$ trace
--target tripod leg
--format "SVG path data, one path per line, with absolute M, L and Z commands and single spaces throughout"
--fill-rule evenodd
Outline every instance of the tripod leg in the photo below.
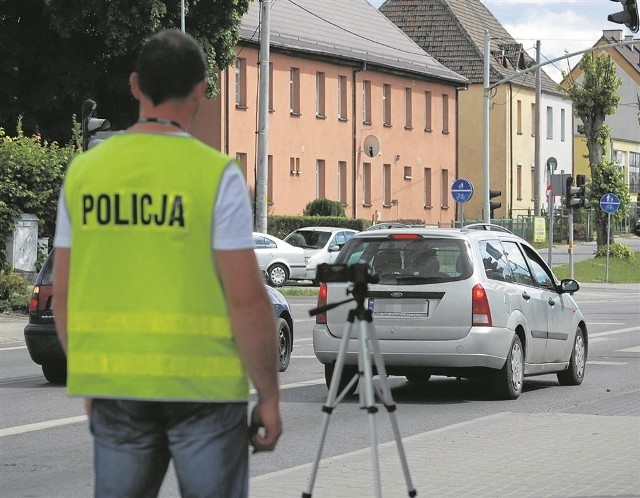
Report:
M 322 408 L 323 414 L 323 420 L 320 438 L 310 475 L 307 489 L 302 494 L 302 498 L 311 498 L 314 485 L 327 433 L 331 413 L 343 395 L 349 388 L 351 384 L 347 385 L 341 396 L 337 399 L 339 385 L 345 359 L 347 347 L 352 333 L 353 322 L 349 321 L 346 325 L 340 344 L 332 379 L 330 383 L 329 390 L 326 401 Z M 355 375 L 352 381 L 355 382 Z
M 392 428 L 408 492 L 408 496 L 414 497 L 418 494 L 413 485 L 397 421 L 395 414 L 396 406 L 392 396 L 388 381 L 385 365 L 380 350 L 377 338 L 373 329 L 373 325 L 368 324 L 371 330 L 370 338 L 369 342 L 373 353 L 373 356 L 379 378 L 379 383 L 380 389 L 377 390 L 386 409 L 389 415 Z
M 372 463 L 372 468 L 374 479 L 377 498 L 381 498 L 381 487 L 377 440 L 377 432 L 375 418 L 378 409 L 375 403 L 374 391 L 372 378 L 373 376 L 371 360 L 368 349 L 368 334 L 367 323 L 364 321 L 359 321 L 359 362 L 361 365 L 361 377 L 360 381 L 361 397 L 361 407 L 367 410 L 368 416 Z

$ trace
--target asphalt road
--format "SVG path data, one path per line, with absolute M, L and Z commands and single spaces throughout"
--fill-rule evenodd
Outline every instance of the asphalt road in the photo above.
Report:
M 575 296 L 587 318 L 590 340 L 590 349 L 584 384 L 577 387 L 561 387 L 553 375 L 526 379 L 523 395 L 516 401 L 493 401 L 482 385 L 436 376 L 424 386 L 409 385 L 402 377 L 390 378 L 401 434 L 406 437 L 505 412 L 529 414 L 590 413 L 640 416 L 639 403 L 621 406 L 616 400 L 628 395 L 640 396 L 640 285 L 584 284 Z M 69 498 L 90 496 L 92 483 L 91 444 L 80 400 L 67 398 L 63 387 L 49 385 L 44 379 L 38 366 L 31 362 L 21 340 L 21 328 L 25 321 L 1 318 L 0 329 L 0 496 L 12 498 L 28 497 Z M 315 306 L 314 297 L 289 297 L 295 320 L 295 338 L 293 355 L 289 369 L 280 375 L 284 434 L 275 452 L 251 456 L 251 477 L 264 476 L 312 461 L 317 449 L 322 413 L 321 409 L 327 394 L 322 368 L 313 355 L 311 335 L 314 320 L 306 312 Z M 358 405 L 357 396 L 343 401 L 333 413 L 323 451 L 323 459 L 369 447 L 366 416 Z M 391 426 L 383 410 L 377 419 L 379 442 L 393 441 Z M 161 497 L 177 496 L 174 473 L 170 471 L 162 488 Z M 276 496 L 300 496 L 301 484 L 293 483 Z M 574 456 L 576 463 L 589 456 L 578 454 Z

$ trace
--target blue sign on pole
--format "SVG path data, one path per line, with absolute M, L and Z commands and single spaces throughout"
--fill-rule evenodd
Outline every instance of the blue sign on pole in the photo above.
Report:
M 468 180 L 464 179 L 458 179 L 453 182 L 451 189 L 451 194 L 455 202 L 460 203 L 464 203 L 470 200 L 473 195 L 473 185 Z
M 615 194 L 611 193 L 607 193 L 602 196 L 599 203 L 602 210 L 607 213 L 611 214 L 618 210 L 620 206 L 620 201 L 619 197 Z

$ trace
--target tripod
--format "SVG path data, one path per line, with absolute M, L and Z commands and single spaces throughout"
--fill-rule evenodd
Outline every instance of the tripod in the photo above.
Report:
M 381 498 L 381 488 L 376 426 L 374 417 L 378 410 L 375 404 L 374 392 L 384 405 L 389 415 L 409 496 L 414 498 L 417 494 L 413 486 L 395 415 L 396 409 L 387 380 L 386 370 L 374 330 L 372 312 L 363 306 L 367 293 L 367 283 L 355 282 L 351 292 L 353 298 L 314 309 L 309 312 L 312 316 L 351 301 L 356 301 L 356 308 L 349 311 L 344 333 L 341 340 L 326 402 L 322 409 L 324 414 L 320 440 L 309 480 L 308 487 L 302 494 L 302 498 L 310 498 L 315 481 L 332 411 L 359 379 L 359 401 L 361 409 L 366 409 L 368 416 L 370 441 L 372 452 L 372 464 L 377 498 Z M 339 394 L 338 391 L 349 341 L 357 320 L 358 356 L 358 372 Z M 371 354 L 380 379 L 379 386 L 374 386 L 372 379 L 373 373 Z

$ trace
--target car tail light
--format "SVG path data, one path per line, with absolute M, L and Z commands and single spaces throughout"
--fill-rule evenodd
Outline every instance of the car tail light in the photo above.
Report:
M 328 289 L 326 283 L 322 283 L 319 289 L 318 296 L 317 307 L 325 306 L 327 303 Z M 321 312 L 316 315 L 316 324 L 327 324 L 327 316 L 326 312 Z
M 36 285 L 33 289 L 31 298 L 29 304 L 29 313 L 34 314 L 38 311 L 38 304 L 40 291 L 40 287 Z
M 408 240 L 419 239 L 423 238 L 421 235 L 412 233 L 394 233 L 396 234 L 390 234 L 389 239 L 398 240 Z
M 491 313 L 486 291 L 479 283 L 472 288 L 472 326 L 492 326 L 492 322 Z

